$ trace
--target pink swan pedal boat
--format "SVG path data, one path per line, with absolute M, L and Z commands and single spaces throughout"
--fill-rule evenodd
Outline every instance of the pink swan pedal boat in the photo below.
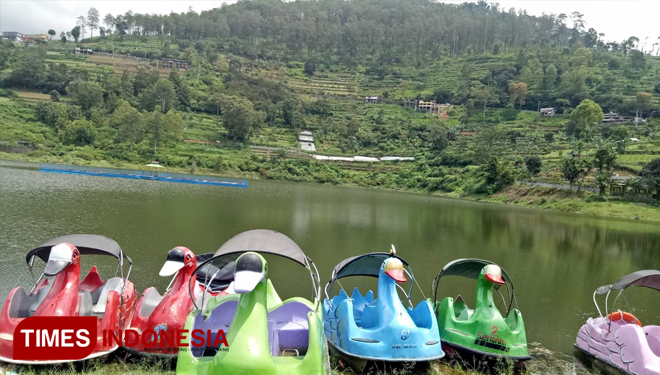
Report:
M 575 348 L 591 359 L 595 359 L 604 363 L 625 374 L 636 375 L 660 375 L 660 326 L 654 325 L 645 326 L 631 313 L 614 309 L 619 298 L 623 296 L 626 307 L 628 304 L 623 292 L 630 286 L 644 287 L 660 291 L 660 270 L 641 270 L 625 276 L 612 285 L 603 286 L 594 291 L 593 298 L 600 316 L 596 318 L 589 318 L 579 331 L 576 339 Z M 602 314 L 595 295 L 605 295 L 605 315 Z M 613 292 L 617 293 L 608 315 L 608 303 Z

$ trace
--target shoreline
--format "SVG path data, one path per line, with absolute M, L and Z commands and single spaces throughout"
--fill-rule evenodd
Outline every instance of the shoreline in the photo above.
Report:
M 574 214 L 602 219 L 613 219 L 656 224 L 660 223 L 660 202 L 644 201 L 628 201 L 606 198 L 602 200 L 586 201 L 585 197 L 596 195 L 584 191 L 578 192 L 537 186 L 517 185 L 508 186 L 498 193 L 489 196 L 477 195 L 461 195 L 457 193 L 445 193 L 437 191 L 432 193 L 424 192 L 419 190 L 397 189 L 388 189 L 362 186 L 351 184 L 337 184 L 333 186 L 360 188 L 371 190 L 409 193 L 462 201 L 535 210 Z M 50 160 L 28 160 L 5 158 L 8 154 L 0 155 L 0 167 L 28 169 L 38 169 L 41 163 L 65 164 Z M 264 178 L 256 173 L 238 173 L 231 171 L 222 174 L 206 169 L 198 168 L 196 175 L 203 175 L 266 181 L 282 181 L 296 183 L 300 182 Z M 78 162 L 72 165 L 143 170 L 142 165 L 127 163 L 112 163 L 106 160 L 82 164 Z M 180 173 L 191 173 L 183 168 L 166 167 L 168 171 Z M 312 185 L 328 185 L 320 183 L 306 182 Z

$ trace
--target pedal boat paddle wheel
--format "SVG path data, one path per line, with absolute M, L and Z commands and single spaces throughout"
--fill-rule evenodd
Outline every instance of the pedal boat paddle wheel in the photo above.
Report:
M 131 260 L 113 239 L 96 235 L 81 234 L 58 237 L 50 240 L 29 252 L 25 258 L 31 273 L 37 257 L 47 263 L 31 291 L 27 292 L 20 286 L 13 289 L 5 300 L 0 316 L 0 361 L 19 364 L 50 364 L 72 361 L 18 361 L 13 359 L 13 339 L 15 328 L 23 319 L 35 316 L 97 316 L 97 333 L 112 330 L 119 336 L 118 330 L 124 330 L 130 322 L 135 308 L 137 296 L 133 283 L 128 280 L 132 266 Z M 80 276 L 83 255 L 106 255 L 117 259 L 116 276 L 103 281 L 98 272 L 97 267 L 93 266 L 87 275 L 81 281 Z M 95 349 L 86 359 L 98 357 L 111 353 L 119 347 L 112 339 L 106 346 L 102 340 L 98 340 Z M 124 259 L 129 263 L 128 271 L 124 274 Z
M 326 285 L 326 298 L 323 302 L 324 322 L 324 331 L 331 349 L 336 352 L 352 366 L 354 370 L 363 370 L 369 362 L 424 362 L 442 358 L 444 354 L 441 345 L 437 321 L 430 303 L 423 299 L 415 308 L 410 298 L 414 282 L 412 270 L 405 260 L 396 255 L 393 246 L 390 253 L 379 252 L 360 255 L 346 259 L 334 267 L 331 280 Z M 370 290 L 363 295 L 356 286 L 350 298 L 338 280 L 352 276 L 363 276 L 378 278 L 377 296 Z M 410 290 L 404 290 L 400 283 L 406 282 L 406 275 L 410 280 Z M 339 294 L 331 298 L 335 284 L 339 284 L 341 288 Z M 405 297 L 407 307 L 403 304 L 399 295 L 400 290 Z
M 320 303 L 320 282 L 316 266 L 294 241 L 283 234 L 270 230 L 259 229 L 244 232 L 235 236 L 222 245 L 212 258 L 197 267 L 195 274 L 210 264 L 221 269 L 230 261 L 235 261 L 234 272 L 234 294 L 214 297 L 195 305 L 185 324 L 185 330 L 203 330 L 205 340 L 195 341 L 200 347 L 194 345 L 195 337 L 186 341 L 186 350 L 180 349 L 178 357 L 177 374 L 191 374 L 296 375 L 325 374 L 329 372 L 327 348 L 324 341 Z M 313 301 L 298 296 L 282 301 L 268 276 L 270 272 L 289 272 L 285 269 L 270 269 L 262 254 L 273 254 L 289 259 L 306 269 L 312 279 Z M 228 345 L 221 344 L 215 345 L 220 330 L 224 331 Z M 212 337 L 207 339 L 209 331 Z
M 509 360 L 520 366 L 529 359 L 525 327 L 522 315 L 518 308 L 513 283 L 507 272 L 498 265 L 486 260 L 476 259 L 457 259 L 445 265 L 433 283 L 433 300 L 431 301 L 437 315 L 443 349 L 450 355 L 460 357 L 464 364 L 474 363 L 474 358 L 491 363 Z M 472 310 L 460 295 L 455 299 L 448 297 L 438 303 L 437 299 L 439 280 L 448 276 L 456 276 L 477 280 L 475 304 Z M 494 300 L 494 291 L 502 298 L 503 314 L 498 308 Z M 501 292 L 502 287 L 506 287 L 507 299 Z
M 593 297 L 599 316 L 595 318 L 589 318 L 579 330 L 574 347 L 588 358 L 597 360 L 625 374 L 636 375 L 660 375 L 660 325 L 645 325 L 632 314 L 624 293 L 628 287 L 644 287 L 660 291 L 660 270 L 643 270 L 626 275 L 613 284 L 600 287 L 594 292 Z M 605 314 L 602 314 L 596 295 L 605 295 Z M 616 310 L 617 304 L 620 300 L 624 301 L 628 311 Z M 615 298 L 610 307 L 608 301 Z

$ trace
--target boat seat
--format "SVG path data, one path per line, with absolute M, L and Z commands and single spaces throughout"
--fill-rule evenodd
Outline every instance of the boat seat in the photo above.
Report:
M 50 279 L 49 282 L 28 298 L 32 301 L 29 308 L 28 316 L 32 316 L 36 311 L 39 307 L 52 288 L 53 283 Z
M 459 294 L 453 303 L 454 313 L 457 320 L 464 321 L 468 321 L 471 316 L 471 311 L 468 307 L 461 295 Z
M 83 291 L 85 292 L 79 292 L 79 316 L 91 316 L 92 314 L 92 306 L 93 306 L 91 293 L 87 291 Z
M 216 307 L 208 318 L 205 320 L 203 314 L 199 314 L 195 317 L 192 330 L 198 329 L 205 332 L 208 330 L 212 331 L 210 342 L 203 341 L 203 346 L 199 347 L 192 345 L 191 350 L 195 358 L 214 356 L 218 351 L 218 347 L 214 347 L 213 345 L 218 330 L 224 330 L 225 335 L 227 335 L 231 324 L 234 318 L 238 303 L 238 299 L 234 300 L 230 300 L 222 303 Z
M 9 303 L 8 313 L 10 318 L 25 318 L 29 316 L 29 309 L 32 303 L 33 302 L 21 286 L 19 288 Z
M 160 295 L 156 289 L 152 287 L 148 289 L 142 301 L 141 307 L 138 313 L 140 317 L 149 317 L 153 312 L 162 300 L 163 296 Z
M 104 315 L 106 308 L 107 301 L 109 292 L 113 290 L 117 292 L 117 293 L 121 293 L 124 285 L 124 281 L 119 277 L 114 277 L 107 280 L 107 281 L 101 290 L 97 303 L 92 307 L 92 313 L 100 318 Z
M 93 266 L 83 280 L 79 284 L 79 291 L 84 291 L 93 292 L 100 288 L 104 285 L 103 281 L 99 275 L 96 266 Z
M 279 352 L 279 336 L 277 333 L 277 324 L 275 319 L 269 318 L 267 321 L 268 336 L 268 340 L 270 348 L 271 356 L 278 356 Z
M 377 306 L 377 300 L 375 300 L 364 307 L 361 318 L 361 328 L 366 329 L 373 328 L 377 326 L 379 313 Z
M 289 322 L 285 324 L 278 324 L 277 331 L 278 355 L 281 355 L 288 351 L 290 352 L 294 350 L 300 354 L 306 352 L 308 346 L 309 334 L 307 321 L 299 321 L 297 322 Z

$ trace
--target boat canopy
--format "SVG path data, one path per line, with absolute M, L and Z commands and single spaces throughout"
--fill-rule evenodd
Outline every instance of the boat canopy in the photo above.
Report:
M 381 252 L 375 252 L 356 256 L 345 259 L 334 267 L 331 280 L 325 286 L 325 295 L 331 301 L 332 292 L 336 281 L 341 278 L 355 276 L 379 277 L 380 268 L 384 260 L 391 257 L 399 259 L 407 269 L 403 268 L 410 278 L 410 287 L 407 292 L 397 283 L 397 287 L 401 288 L 405 294 L 409 302 L 415 280 L 412 270 L 408 263 L 402 258 L 395 254 L 394 246 L 392 245 L 393 251 L 389 253 Z
M 345 259 L 333 268 L 332 278 L 336 280 L 344 277 L 355 276 L 365 276 L 378 277 L 381 265 L 386 258 L 393 257 L 398 258 L 405 266 L 409 267 L 408 263 L 403 259 L 395 255 L 393 256 L 387 253 L 381 252 L 374 252 Z
M 303 266 L 310 272 L 312 282 L 314 298 L 318 301 L 320 294 L 320 279 L 318 271 L 314 263 L 302 250 L 294 241 L 285 235 L 276 231 L 263 229 L 256 229 L 243 232 L 233 237 L 226 242 L 209 258 L 198 265 L 191 278 L 194 276 L 202 283 L 216 272 L 211 266 L 221 270 L 221 274 L 225 271 L 232 273 L 232 279 L 234 270 L 233 265 L 234 261 L 242 254 L 248 252 L 253 252 L 271 254 L 276 255 L 290 259 Z M 196 308 L 199 309 L 192 293 L 191 298 Z M 201 271 L 204 274 L 206 270 L 206 276 L 199 275 Z
M 595 290 L 593 294 L 593 301 L 601 317 L 603 316 L 599 305 L 595 295 L 606 295 L 605 300 L 605 315 L 607 315 L 609 311 L 613 311 L 619 298 L 627 288 L 631 286 L 644 287 L 660 291 L 660 270 L 640 270 L 627 275 L 621 278 L 613 284 L 602 286 Z M 610 308 L 609 303 L 609 299 L 611 291 L 619 291 Z
M 438 275 L 434 280 L 433 285 L 434 304 L 437 300 L 437 292 L 440 279 L 444 276 L 456 276 L 474 279 L 478 279 L 482 269 L 488 265 L 497 265 L 491 261 L 473 258 L 466 258 L 462 259 L 458 259 L 450 262 L 444 266 Z M 498 265 L 501 268 L 502 277 L 506 283 L 509 294 L 509 300 L 507 310 L 507 314 L 510 309 L 512 303 L 515 299 L 515 295 L 511 278 L 505 270 Z M 494 288 L 499 292 L 500 285 L 495 284 Z
M 198 270 L 196 274 L 196 278 L 198 282 L 214 293 L 219 292 L 225 289 L 230 285 L 234 278 L 234 261 L 231 261 L 221 268 L 217 267 L 211 263 L 207 263 L 206 266 Z M 203 263 L 213 258 L 214 253 L 207 253 L 205 254 L 197 255 L 196 258 L 197 264 Z
M 257 229 L 241 233 L 235 236 L 223 244 L 215 253 L 213 258 L 217 258 L 231 254 L 237 258 L 241 254 L 245 252 L 253 252 L 273 254 L 288 258 L 308 268 L 308 261 L 309 259 L 295 242 L 284 234 L 271 230 Z
M 623 290 L 630 286 L 634 286 L 650 288 L 656 290 L 660 291 L 660 271 L 656 270 L 642 270 L 630 274 L 623 277 L 613 284 L 611 287 L 612 290 Z
M 31 269 L 35 257 L 39 257 L 42 261 L 47 261 L 52 247 L 58 244 L 67 243 L 74 245 L 79 251 L 81 255 L 112 255 L 120 261 L 125 257 L 132 265 L 132 260 L 126 255 L 115 241 L 105 236 L 85 234 L 77 234 L 75 235 L 68 235 L 54 238 L 31 250 L 26 256 L 26 261 Z

